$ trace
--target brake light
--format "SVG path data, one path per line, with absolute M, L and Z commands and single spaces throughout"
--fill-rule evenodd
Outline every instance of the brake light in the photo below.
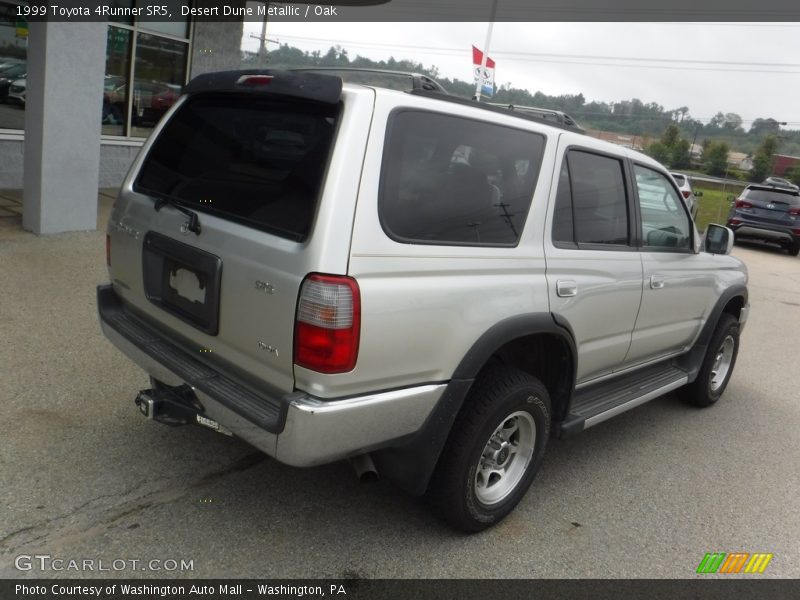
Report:
M 691 192 L 687 190 L 682 190 L 682 192 L 684 199 L 688 199 L 691 194 Z
M 737 199 L 735 203 L 735 207 L 738 208 L 752 208 L 752 204 L 746 201 L 741 199 Z
M 800 207 L 793 207 L 788 210 L 788 214 L 794 216 L 800 216 Z
M 730 225 L 737 225 L 743 222 L 739 219 L 735 218 L 731 218 L 728 223 Z
M 107 266 L 110 266 L 111 246 L 111 239 L 109 234 L 106 234 L 106 241 L 105 245 L 106 253 L 106 260 Z
M 269 75 L 243 75 L 237 80 L 236 84 L 251 87 L 261 86 L 270 84 L 273 80 L 275 76 Z
M 355 367 L 358 353 L 360 333 L 360 292 L 356 281 L 351 277 L 313 274 L 306 278 L 301 287 L 295 324 L 294 361 L 296 365 L 326 374 L 342 373 L 350 371 Z

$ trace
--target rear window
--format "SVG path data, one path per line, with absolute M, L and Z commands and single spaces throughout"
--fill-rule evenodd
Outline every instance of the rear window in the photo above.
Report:
M 216 94 L 191 97 L 168 122 L 149 152 L 136 184 L 136 191 L 160 197 L 168 197 L 190 208 L 215 215 L 297 241 L 304 241 L 310 232 L 332 144 L 339 111 L 339 106 L 316 104 L 295 99 L 285 101 L 227 94 Z
M 404 110 L 393 115 L 387 135 L 383 160 L 379 206 L 382 226 L 388 235 L 399 242 L 445 245 L 512 246 L 518 243 L 532 201 L 542 159 L 545 139 L 541 134 L 438 113 Z
M 800 197 L 796 193 L 788 192 L 782 192 L 770 190 L 747 188 L 742 194 L 742 198 L 768 203 L 771 202 L 778 202 L 793 205 L 800 205 Z

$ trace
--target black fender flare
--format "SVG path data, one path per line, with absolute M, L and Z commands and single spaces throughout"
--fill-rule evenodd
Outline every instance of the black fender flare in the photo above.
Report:
M 716 328 L 720 318 L 726 306 L 735 298 L 742 297 L 743 306 L 747 305 L 748 299 L 748 288 L 741 283 L 727 288 L 717 301 L 692 348 L 677 361 L 679 366 L 687 371 L 690 383 L 696 379 L 706 354 L 708 344 Z
M 424 494 L 442 451 L 448 439 L 452 426 L 477 375 L 495 352 L 507 343 L 529 335 L 546 334 L 558 336 L 567 344 L 571 357 L 570 389 L 574 388 L 577 352 L 573 333 L 567 322 L 549 313 L 533 313 L 509 318 L 495 324 L 478 338 L 459 363 L 441 398 L 425 423 L 419 431 L 399 445 L 376 451 L 372 456 L 380 474 L 414 495 Z

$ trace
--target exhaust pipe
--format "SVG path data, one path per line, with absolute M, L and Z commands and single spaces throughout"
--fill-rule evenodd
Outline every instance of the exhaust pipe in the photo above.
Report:
M 369 454 L 364 454 L 349 458 L 348 460 L 354 469 L 358 480 L 363 483 L 367 482 L 376 481 L 378 478 L 377 470 Z

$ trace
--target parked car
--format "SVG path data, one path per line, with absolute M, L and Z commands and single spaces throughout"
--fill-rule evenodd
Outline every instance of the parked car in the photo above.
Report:
M 749 185 L 734 202 L 728 220 L 728 225 L 735 233 L 736 240 L 753 240 L 781 245 L 792 256 L 800 255 L 800 194 L 799 190 L 760 184 Z
M 19 63 L 10 65 L 0 70 L 0 102 L 6 102 L 8 97 L 9 89 L 12 83 L 13 82 L 21 78 L 25 78 L 26 76 L 27 67 L 25 63 Z
M 799 187 L 788 180 L 780 177 L 771 176 L 764 180 L 763 184 L 778 187 L 794 190 L 800 190 L 800 187 Z
M 132 113 L 132 124 L 137 125 L 154 125 L 174 103 L 180 95 L 180 86 L 159 82 L 135 81 L 133 88 Z M 119 80 L 115 78 L 111 82 L 107 79 L 104 91 L 103 106 L 103 121 L 107 123 L 121 123 L 125 115 L 128 99 L 128 83 L 123 79 Z
M 20 104 L 24 106 L 26 101 L 26 77 L 13 81 L 9 88 L 9 94 L 8 92 L 7 102 L 12 103 Z
M 136 395 L 136 407 L 147 418 L 174 425 L 197 424 L 240 437 L 286 465 L 305 467 L 348 458 L 359 472 L 376 472 L 413 494 L 425 494 L 439 515 L 457 529 L 476 532 L 502 520 L 524 496 L 541 465 L 549 437 L 575 434 L 673 390 L 701 408 L 718 402 L 730 380 L 749 309 L 746 267 L 730 253 L 734 234 L 714 223 L 700 237 L 669 171 L 644 154 L 583 135 L 577 128 L 516 110 L 510 111 L 420 88 L 406 92 L 353 84 L 329 75 L 260 70 L 198 75 L 158 126 L 125 179 L 109 220 L 106 243 L 109 284 L 98 287 L 99 322 L 107 338 L 151 376 L 151 386 Z
M 693 188 L 691 177 L 685 174 L 674 172 L 670 172 L 677 185 L 693 219 L 696 219 L 699 206 L 698 205 L 697 198 L 702 196 L 702 192 L 695 192 Z

